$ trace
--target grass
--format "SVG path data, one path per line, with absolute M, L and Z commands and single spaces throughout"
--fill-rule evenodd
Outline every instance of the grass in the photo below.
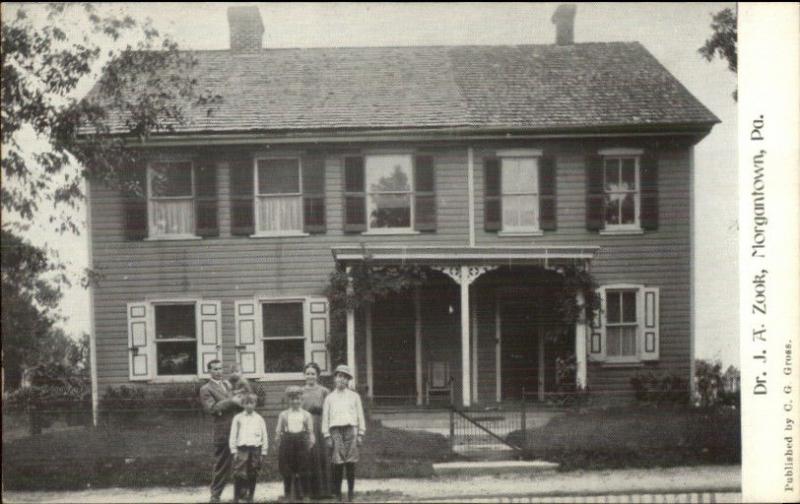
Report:
M 709 464 L 741 464 L 740 415 L 738 410 L 701 410 L 680 406 L 668 405 L 656 407 L 637 406 L 573 411 L 554 419 L 544 427 L 528 431 L 526 451 L 529 457 L 558 463 L 561 471 L 630 468 L 668 467 Z M 510 439 L 520 443 L 521 430 L 509 434 Z
M 213 459 L 211 427 L 204 418 L 194 415 L 178 417 L 140 415 L 135 422 L 113 422 L 109 426 L 68 431 L 45 431 L 42 435 L 3 442 L 2 474 L 5 488 L 9 490 L 69 490 L 104 487 L 192 486 L 209 484 Z M 358 467 L 359 476 L 369 478 L 404 478 L 429 477 L 433 475 L 432 463 L 452 458 L 446 438 L 438 434 L 404 431 L 385 427 L 374 421 L 369 426 Z M 271 447 L 267 463 L 261 472 L 260 481 L 279 480 L 275 447 Z M 274 419 L 268 419 L 268 429 L 274 433 Z

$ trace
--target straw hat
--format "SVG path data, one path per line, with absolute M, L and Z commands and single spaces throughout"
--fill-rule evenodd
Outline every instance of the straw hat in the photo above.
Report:
M 347 365 L 341 364 L 336 367 L 334 371 L 334 375 L 340 373 L 347 376 L 348 378 L 352 379 L 353 375 L 351 370 Z

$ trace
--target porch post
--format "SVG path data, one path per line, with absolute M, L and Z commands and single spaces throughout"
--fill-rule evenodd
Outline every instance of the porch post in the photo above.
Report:
M 367 394 L 370 401 L 374 396 L 373 362 L 373 345 L 372 322 L 372 306 L 370 305 L 366 307 L 365 319 L 366 345 L 365 343 L 366 357 L 367 386 L 368 388 Z
M 579 389 L 585 388 L 587 380 L 587 365 L 586 342 L 588 332 L 586 320 L 585 311 L 582 310 L 576 323 L 575 330 L 575 344 L 576 366 L 576 387 Z M 579 306 L 583 305 L 584 301 L 584 297 L 582 293 L 577 293 L 577 301 Z
M 495 352 L 495 361 L 496 377 L 495 381 L 496 387 L 496 402 L 500 403 L 502 399 L 502 353 L 501 355 L 502 347 L 501 323 L 500 308 L 500 300 L 495 291 L 494 315 L 495 327 L 495 339 L 496 343 Z
M 538 400 L 543 402 L 545 398 L 544 396 L 545 392 L 545 357 L 544 353 L 545 349 L 545 336 L 543 328 L 539 325 L 538 334 L 538 381 L 537 392 Z
M 471 385 L 472 393 L 472 399 L 475 403 L 479 402 L 478 397 L 478 326 L 476 304 L 474 297 L 470 302 L 471 334 L 471 363 L 472 367 L 471 371 L 472 375 L 472 381 Z
M 353 308 L 348 308 L 346 315 L 346 335 L 347 357 L 347 363 L 354 375 L 351 383 L 355 387 L 357 379 L 355 352 L 355 314 Z M 347 285 L 348 294 L 352 293 L 352 280 L 350 276 L 350 267 L 347 267 L 348 287 Z
M 462 403 L 464 407 L 470 406 L 471 402 L 470 335 L 470 315 L 469 289 L 470 283 L 468 267 L 463 265 L 460 268 L 460 283 L 461 319 L 461 354 L 462 384 Z
M 422 358 L 422 325 L 421 312 L 420 291 L 418 286 L 414 291 L 415 342 L 415 372 L 416 394 L 416 402 L 419 407 L 423 404 L 423 381 Z

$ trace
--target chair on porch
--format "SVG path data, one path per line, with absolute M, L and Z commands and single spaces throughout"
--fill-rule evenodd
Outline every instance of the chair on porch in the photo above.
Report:
M 448 401 L 452 402 L 452 385 L 453 381 L 450 372 L 449 362 L 445 361 L 432 361 L 428 363 L 427 375 L 425 382 L 425 404 L 430 406 L 430 401 L 431 395 L 444 394 Z

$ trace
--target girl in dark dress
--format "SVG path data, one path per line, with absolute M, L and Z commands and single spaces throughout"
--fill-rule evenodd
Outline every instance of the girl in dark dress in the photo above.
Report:
M 329 392 L 327 388 L 319 384 L 320 368 L 316 363 L 310 362 L 304 366 L 304 372 L 306 383 L 303 389 L 303 397 L 302 408 L 312 414 L 315 437 L 318 441 L 309 454 L 308 467 L 308 479 L 309 491 L 313 499 L 322 499 L 331 496 L 331 475 L 330 456 L 326 444 L 322 442 L 321 422 L 322 410 L 325 398 Z

